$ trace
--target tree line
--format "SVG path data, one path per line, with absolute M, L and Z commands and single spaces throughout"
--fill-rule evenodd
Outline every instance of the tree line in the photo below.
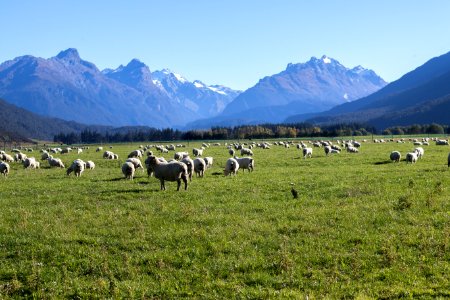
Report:
M 85 129 L 79 133 L 61 133 L 54 136 L 54 141 L 59 143 L 70 144 L 78 144 L 132 142 L 159 141 L 184 140 L 223 140 L 285 138 L 291 138 L 357 136 L 365 136 L 379 133 L 376 128 L 370 125 L 357 123 L 328 125 L 324 126 L 319 126 L 307 123 L 298 123 L 296 124 L 274 124 L 252 125 L 245 125 L 233 127 L 213 127 L 207 130 L 194 130 L 182 131 L 169 128 L 164 129 L 148 128 L 144 128 L 134 129 L 130 127 L 103 132 L 89 129 Z M 448 125 L 431 124 L 425 125 L 397 126 L 388 128 L 380 132 L 385 135 L 428 134 L 439 134 L 450 133 L 450 129 Z

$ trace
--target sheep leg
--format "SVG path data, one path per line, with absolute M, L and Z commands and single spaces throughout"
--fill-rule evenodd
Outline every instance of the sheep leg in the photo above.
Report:
M 181 180 L 179 179 L 177 179 L 177 191 L 179 191 L 181 184 Z
M 164 180 L 162 178 L 160 181 L 161 185 L 160 188 L 161 190 L 165 190 Z
M 188 182 L 186 176 L 182 176 L 182 179 L 185 185 L 185 190 L 187 190 L 188 184 Z

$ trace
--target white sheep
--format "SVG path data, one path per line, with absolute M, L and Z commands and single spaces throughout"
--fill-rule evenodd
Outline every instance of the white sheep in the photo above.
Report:
M 401 153 L 398 151 L 392 151 L 390 155 L 390 159 L 395 162 L 399 162 L 401 158 Z
M 211 168 L 213 164 L 213 157 L 205 157 L 204 159 L 206 166 L 206 168 Z
M 326 146 L 324 147 L 324 151 L 326 155 L 327 157 L 328 155 L 331 151 L 332 147 L 331 149 L 331 146 Z
M 149 158 L 153 156 L 154 155 L 149 155 L 145 161 L 146 162 L 144 162 L 147 169 L 148 178 L 149 177 L 151 177 L 153 175 L 154 171 L 150 163 L 151 158 Z M 167 162 L 164 157 L 157 157 L 157 159 L 161 162 Z
M 2 157 L 0 154 L 0 159 L 6 162 L 13 162 L 14 160 L 14 158 L 10 155 L 6 153 L 3 153 Z
M 406 154 L 406 163 L 410 163 L 409 162 L 413 164 L 414 163 L 416 163 L 418 159 L 417 152 L 411 152 Z
M 193 162 L 194 162 L 194 171 L 198 177 L 203 177 L 204 173 L 206 169 L 206 164 L 204 159 L 202 158 L 195 158 Z
M 65 167 L 62 161 L 60 160 L 62 159 L 56 158 L 52 158 L 54 157 L 50 156 L 47 158 L 48 164 L 49 162 L 50 167 L 56 167 L 65 168 Z
M 184 156 L 185 157 L 189 155 L 189 153 L 187 152 L 176 152 L 174 155 L 174 159 L 178 161 L 182 160 Z
M 25 168 L 35 169 L 40 168 L 40 163 L 36 161 L 34 157 L 27 157 L 23 162 L 24 169 Z
M 236 157 L 234 157 L 237 162 L 239 166 L 239 168 L 244 170 L 246 169 L 250 172 L 252 172 L 254 168 L 254 159 L 249 157 L 245 157 L 239 158 L 235 156 Z
M 135 168 L 133 163 L 128 161 L 122 165 L 122 172 L 124 175 L 126 179 L 134 180 L 133 179 L 135 171 Z
M 254 156 L 253 155 L 253 153 L 251 149 L 245 148 L 241 148 L 241 150 L 240 148 L 241 156 L 246 155 Z
M 97 147 L 96 152 L 98 152 L 103 151 L 103 147 Z
M 177 181 L 177 191 L 179 191 L 181 184 L 182 179 L 185 185 L 185 190 L 187 190 L 188 184 L 187 180 L 188 174 L 187 167 L 185 163 L 175 161 L 170 163 L 164 162 L 160 162 L 157 158 L 153 156 L 149 156 L 149 164 L 154 171 L 155 178 L 159 179 L 161 184 L 161 190 L 166 190 L 164 181 Z
M 358 149 L 352 146 L 348 146 L 350 147 L 347 147 L 347 152 L 352 153 L 358 153 L 359 151 Z
M 80 148 L 77 149 L 77 154 L 80 154 L 84 151 Z
M 436 140 L 436 145 L 449 145 L 449 142 L 446 140 Z
M 313 149 L 309 147 L 307 148 L 303 148 L 303 157 L 305 160 L 308 155 L 310 159 L 312 156 Z
M 140 168 L 144 170 L 144 168 L 141 161 L 140 160 L 140 159 L 133 157 L 132 158 L 128 158 L 126 161 L 126 162 L 130 162 L 134 165 L 135 169 L 136 169 Z
M 14 157 L 14 160 L 17 162 L 23 162 L 27 157 L 27 155 L 20 152 L 18 153 L 16 153 Z
M 192 181 L 192 177 L 194 169 L 194 161 L 188 156 L 186 156 L 180 161 L 187 165 L 188 174 L 190 181 Z
M 418 153 L 417 154 L 418 159 L 421 159 L 423 157 L 424 153 L 424 149 L 422 147 L 418 147 L 414 149 L 414 152 Z
M 193 155 L 197 157 L 200 156 L 204 155 L 203 154 L 203 149 L 201 149 L 193 148 Z
M 8 173 L 9 175 L 10 168 L 9 164 L 5 162 L 0 162 L 0 174 L 3 174 L 4 177 L 7 177 Z
M 225 168 L 224 170 L 224 174 L 225 176 L 232 175 L 236 175 L 237 172 L 239 168 L 239 164 L 236 159 L 232 158 L 229 158 L 226 162 Z
M 86 162 L 86 169 L 94 170 L 93 169 L 95 168 L 95 164 L 94 162 L 89 160 L 89 161 Z
M 138 158 L 142 157 L 143 154 L 141 150 L 137 149 L 139 150 L 135 150 L 131 152 L 128 156 L 128 158 Z
M 106 159 L 114 159 L 114 153 L 110 151 L 105 151 L 103 154 L 103 158 Z
M 76 177 L 80 177 L 83 172 L 84 172 L 86 165 L 86 163 L 80 159 L 75 159 L 77 160 L 74 160 L 70 167 L 67 169 L 66 174 L 69 176 L 73 171 Z

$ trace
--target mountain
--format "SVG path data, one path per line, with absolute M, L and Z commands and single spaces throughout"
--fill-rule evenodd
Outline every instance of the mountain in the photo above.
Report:
M 254 86 L 242 93 L 226 107 L 222 113 L 215 118 L 192 122 L 187 126 L 196 127 L 208 127 L 212 125 L 224 124 L 241 120 L 245 123 L 254 123 L 281 122 L 288 116 L 298 113 L 313 113 L 327 110 L 334 106 L 355 100 L 372 93 L 385 86 L 386 82 L 373 71 L 359 66 L 351 69 L 347 68 L 335 60 L 324 55 L 320 59 L 313 57 L 307 63 L 289 64 L 285 70 L 277 74 L 263 78 Z
M 17 141 L 25 141 L 29 138 L 44 140 L 53 140 L 54 135 L 63 132 L 63 133 L 80 132 L 85 129 L 103 131 L 109 128 L 105 126 L 90 126 L 70 121 L 65 121 L 60 119 L 41 116 L 9 103 L 4 100 L 0 99 L 0 120 L 3 120 L 0 124 L 0 139 L 6 136 L 10 139 Z
M 182 76 L 167 69 L 164 70 L 152 72 L 153 82 L 172 99 L 174 99 L 190 110 L 199 115 L 199 117 L 205 118 L 214 116 L 222 112 L 225 107 L 242 92 L 220 85 L 208 85 L 198 80 L 191 82 Z
M 151 72 L 147 66 L 135 58 L 125 66 L 121 66 L 115 70 L 108 70 L 100 71 L 94 64 L 81 59 L 76 49 L 68 49 L 60 52 L 57 56 L 47 59 L 30 56 L 21 56 L 0 65 L 0 96 L 13 104 L 39 114 L 89 124 L 98 124 L 115 126 L 134 125 L 143 125 L 159 128 L 180 126 L 199 117 L 210 116 L 200 107 L 195 110 L 183 104 L 180 99 L 171 95 L 154 83 Z M 222 104 L 218 101 L 211 106 Z M 187 95 L 183 101 L 187 102 Z M 204 102 L 209 101 L 204 97 Z
M 435 122 L 445 124 L 450 124 L 450 116 L 447 109 L 449 107 L 450 95 L 450 51 L 449 53 L 433 58 L 421 66 L 403 76 L 377 92 L 356 101 L 337 106 L 328 111 L 318 114 L 314 117 L 310 118 L 301 115 L 297 116 L 293 116 L 285 120 L 287 122 L 296 122 L 306 120 L 310 122 L 324 124 L 324 123 L 359 122 L 366 122 L 380 128 L 397 125 L 406 125 L 416 123 L 430 123 Z

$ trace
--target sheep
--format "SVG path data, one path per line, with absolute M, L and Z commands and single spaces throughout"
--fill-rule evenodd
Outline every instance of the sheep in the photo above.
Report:
M 88 169 L 93 170 L 95 167 L 95 163 L 92 161 L 87 161 L 86 164 L 86 169 Z
M 41 160 L 47 160 L 50 155 L 46 150 L 41 156 Z
M 401 158 L 401 153 L 398 151 L 392 151 L 390 155 L 390 159 L 395 162 L 399 162 Z
M 236 175 L 237 172 L 239 168 L 239 164 L 236 159 L 232 158 L 229 158 L 226 162 L 225 168 L 224 170 L 224 174 L 225 176 L 232 175 Z
M 5 162 L 0 162 L 0 174 L 3 174 L 4 177 L 7 177 L 8 173 L 9 175 L 10 168 L 9 164 Z
M 233 149 L 229 149 L 229 154 L 232 156 L 234 156 L 235 152 L 235 150 Z
M 347 147 L 347 152 L 352 153 L 358 153 L 359 151 L 358 149 L 352 146 L 348 146 L 350 147 Z
M 416 163 L 418 159 L 417 152 L 411 152 L 406 154 L 406 163 L 410 163 L 409 162 L 413 164 L 414 163 Z
M 115 160 L 118 160 L 119 158 L 118 154 L 113 154 L 113 158 L 111 159 Z
M 56 167 L 65 168 L 65 167 L 62 161 L 60 160 L 62 159 L 56 158 L 52 158 L 54 157 L 50 156 L 47 158 L 48 164 L 49 162 L 50 167 Z
M 27 155 L 20 152 L 18 153 L 16 153 L 14 157 L 14 160 L 17 162 L 23 162 L 27 157 Z
M 105 151 L 103 154 L 103 158 L 106 159 L 114 159 L 114 153 L 110 151 Z
M 192 181 L 192 177 L 194 168 L 194 162 L 189 156 L 185 156 L 181 161 L 187 165 L 188 174 L 190 181 Z
M 83 161 L 79 159 L 75 159 L 77 160 L 74 160 L 70 167 L 68 168 L 66 172 L 67 176 L 69 176 L 73 171 L 76 177 L 80 177 L 81 175 L 84 171 L 86 167 L 86 163 Z
M 246 169 L 250 172 L 252 172 L 254 168 L 254 159 L 249 157 L 247 157 L 239 158 L 235 156 L 234 158 L 237 162 L 240 168 L 244 170 Z
M 194 161 L 194 170 L 198 178 L 199 177 L 203 177 L 204 173 L 204 172 L 206 169 L 206 164 L 204 159 L 202 158 L 195 158 Z
M 69 146 L 68 148 L 62 149 L 61 154 L 66 154 L 72 151 L 72 150 Z
M 418 159 L 421 159 L 423 157 L 424 153 L 424 149 L 422 147 L 418 147 L 414 149 L 414 152 L 418 153 L 417 154 Z
M 193 155 L 197 157 L 200 156 L 204 155 L 203 154 L 203 149 L 201 149 L 193 148 Z
M 128 158 L 138 158 L 142 157 L 142 153 L 143 155 L 142 151 L 138 149 L 139 150 L 135 150 L 131 152 L 128 156 Z
M 303 148 L 303 157 L 305 160 L 308 155 L 310 159 L 312 156 L 313 149 L 308 147 L 309 148 Z
M 179 161 L 183 159 L 183 157 L 185 157 L 189 155 L 188 152 L 176 152 L 174 155 L 174 159 Z
M 153 169 L 150 164 L 150 157 L 154 155 L 149 155 L 145 161 L 144 162 L 147 169 L 148 178 L 152 176 L 154 172 Z M 158 158 L 157 159 L 161 162 L 167 162 L 164 157 L 160 157 Z
M 436 145 L 449 145 L 449 142 L 446 140 L 436 140 Z
M 80 148 L 77 149 L 77 154 L 80 154 L 84 151 Z
M 24 160 L 23 163 L 24 168 L 27 168 L 36 169 L 40 167 L 40 163 L 36 161 L 34 157 L 29 157 Z
M 131 162 L 134 166 L 135 169 L 142 168 L 140 169 L 144 169 L 143 165 L 142 167 L 142 162 L 137 158 L 131 157 L 133 158 L 129 158 L 125 161 L 127 162 Z
M 205 157 L 204 159 L 206 166 L 206 168 L 211 168 L 213 164 L 213 157 Z
M 253 155 L 253 153 L 251 149 L 245 148 L 241 148 L 241 150 L 240 148 L 241 156 L 246 155 L 254 156 Z
M 164 181 L 177 181 L 177 191 L 179 191 L 181 184 L 182 179 L 185 185 L 185 190 L 187 190 L 188 184 L 187 180 L 188 172 L 186 164 L 179 162 L 175 161 L 170 163 L 161 162 L 154 156 L 149 156 L 149 164 L 154 171 L 155 178 L 159 179 L 161 184 L 161 190 L 166 190 Z
M 2 154 L 4 155 L 0 155 L 0 159 L 6 162 L 13 162 L 14 160 L 14 159 L 11 155 L 4 153 Z
M 337 150 L 332 148 L 329 153 L 332 154 L 339 154 L 340 152 L 340 150 Z
M 133 179 L 135 171 L 134 163 L 127 161 L 122 165 L 122 172 L 124 175 L 126 179 L 134 180 Z
M 324 149 L 325 154 L 327 157 L 329 153 L 330 153 L 332 148 L 330 147 L 332 146 L 325 146 Z

